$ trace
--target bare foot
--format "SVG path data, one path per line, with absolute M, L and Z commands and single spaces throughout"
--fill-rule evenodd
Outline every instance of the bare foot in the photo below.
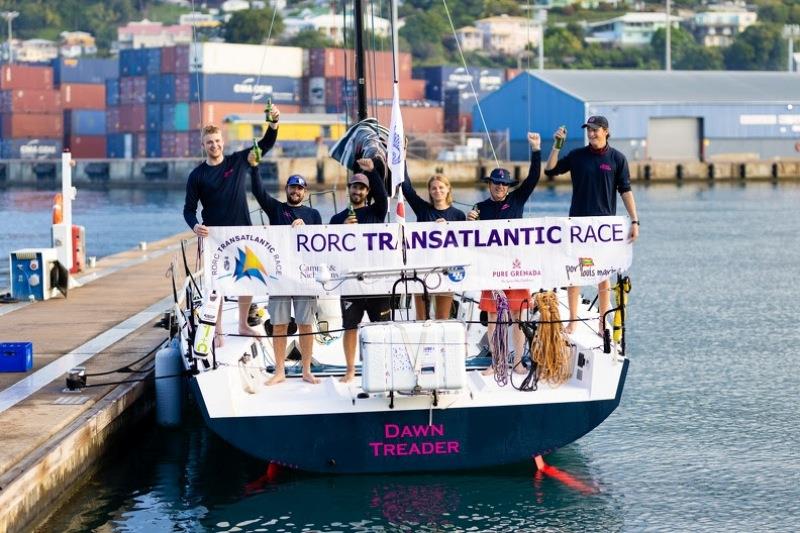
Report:
M 286 377 L 284 372 L 277 373 L 277 371 L 273 376 L 264 383 L 269 386 L 276 385 L 280 383 L 285 381 Z
M 343 383 L 348 383 L 354 380 L 355 376 L 355 375 L 354 371 L 347 371 L 345 375 L 344 376 L 340 378 L 340 382 Z
M 264 333 L 259 331 L 248 325 L 243 325 L 245 326 L 239 325 L 238 335 L 243 335 L 255 337 L 260 337 L 264 336 Z
M 528 373 L 528 369 L 519 361 L 515 362 L 514 361 L 513 369 L 514 373 L 524 375 Z
M 312 373 L 308 372 L 308 373 L 304 372 L 302 377 L 303 381 L 307 382 L 311 384 L 317 384 L 319 383 L 319 379 L 315 377 Z
M 216 348 L 220 348 L 224 346 L 224 337 L 222 333 L 216 333 L 214 339 L 214 344 Z
M 569 322 L 565 328 L 566 333 L 569 334 L 573 334 L 575 331 L 577 327 L 577 322 L 573 321 Z
M 482 371 L 482 375 L 486 376 L 490 376 L 495 374 L 495 371 L 493 366 L 489 366 L 491 367 L 488 367 Z

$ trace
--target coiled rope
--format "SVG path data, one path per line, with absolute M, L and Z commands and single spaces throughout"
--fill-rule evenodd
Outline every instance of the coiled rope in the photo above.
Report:
M 508 299 L 502 291 L 493 291 L 493 296 L 496 302 L 497 316 L 497 323 L 491 338 L 492 365 L 494 370 L 494 376 L 495 380 L 499 386 L 505 386 L 508 382 L 508 362 L 509 350 L 507 341 L 509 325 L 511 322 L 511 318 Z
M 554 385 L 562 384 L 570 378 L 572 373 L 569 343 L 566 338 L 566 333 L 560 319 L 558 298 L 555 292 L 539 292 L 535 296 L 536 305 L 539 309 L 541 321 L 531 342 L 530 351 L 532 360 L 537 364 L 540 379 Z

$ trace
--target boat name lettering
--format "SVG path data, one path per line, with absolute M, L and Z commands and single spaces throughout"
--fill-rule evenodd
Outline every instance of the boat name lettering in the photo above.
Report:
M 453 440 L 424 440 L 412 442 L 374 442 L 368 443 L 372 451 L 374 457 L 424 455 L 437 455 L 456 454 L 460 453 L 460 442 Z M 427 437 L 445 437 L 445 432 L 444 424 L 422 425 L 410 425 L 384 424 L 384 438 L 388 440 Z

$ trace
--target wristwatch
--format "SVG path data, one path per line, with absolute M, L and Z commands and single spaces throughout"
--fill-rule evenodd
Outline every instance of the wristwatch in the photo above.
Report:
M 632 220 L 631 222 L 632 226 L 633 224 L 640 225 L 640 222 L 637 220 Z

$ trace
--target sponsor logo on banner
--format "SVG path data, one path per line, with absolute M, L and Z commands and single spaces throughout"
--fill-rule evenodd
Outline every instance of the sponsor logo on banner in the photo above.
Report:
M 459 282 L 463 281 L 466 275 L 465 269 L 461 266 L 457 266 L 448 270 L 448 279 L 453 282 Z
M 321 268 L 319 265 L 302 264 L 298 266 L 302 278 L 307 279 L 315 279 Z M 328 265 L 328 270 L 332 279 L 338 279 L 339 277 L 336 266 L 334 265 Z
M 256 235 L 250 234 L 237 234 L 220 243 L 212 255 L 210 267 L 213 278 L 220 280 L 231 278 L 234 283 L 243 281 L 254 282 L 266 286 L 268 279 L 277 280 L 282 272 L 281 258 L 275 247 L 268 241 Z
M 597 265 L 592 257 L 579 257 L 577 263 L 577 264 L 566 265 L 565 268 L 568 280 L 572 280 L 574 278 L 585 278 L 608 277 L 618 270 L 614 268 L 597 268 Z
M 533 268 L 523 267 L 521 260 L 517 258 L 512 260 L 511 268 L 508 270 L 492 270 L 492 277 L 496 279 L 507 280 L 531 280 L 541 276 L 542 274 L 540 270 Z

